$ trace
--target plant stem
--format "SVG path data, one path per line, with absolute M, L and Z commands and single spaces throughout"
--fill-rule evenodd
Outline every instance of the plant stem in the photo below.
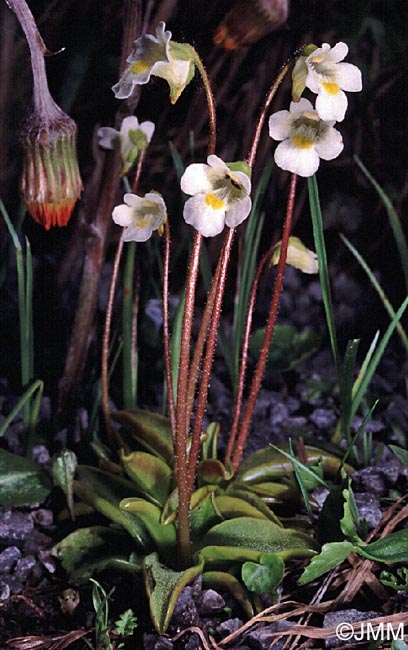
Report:
M 177 544 L 178 560 L 180 567 L 189 567 L 192 562 L 191 542 L 189 525 L 190 495 L 187 468 L 187 447 L 189 428 L 190 423 L 187 419 L 188 392 L 190 361 L 190 347 L 196 288 L 202 241 L 202 235 L 196 231 L 194 238 L 187 279 L 183 326 L 182 330 L 177 394 L 175 447 L 176 473 L 179 505 L 178 514 Z M 209 116 L 209 134 L 208 155 L 215 153 L 216 139 L 216 116 L 214 100 L 210 82 L 203 63 L 197 52 L 193 48 L 194 60 L 201 75 L 206 94 Z
M 264 338 L 257 363 L 241 425 L 236 447 L 234 451 L 232 462 L 235 471 L 237 470 L 241 461 L 242 455 L 249 431 L 257 399 L 265 369 L 278 311 L 280 297 L 282 289 L 287 253 L 288 243 L 290 235 L 295 201 L 297 178 L 297 174 L 292 174 L 291 179 L 285 220 L 282 235 L 281 252 L 279 260 L 272 299 L 267 323 Z
M 169 414 L 172 430 L 173 444 L 175 444 L 176 436 L 176 415 L 174 399 L 170 345 L 169 322 L 169 307 L 168 303 L 169 291 L 169 275 L 170 253 L 171 244 L 169 220 L 165 222 L 165 246 L 163 276 L 163 332 L 165 369 L 168 398 Z
M 189 486 L 191 493 L 193 489 L 196 466 L 200 448 L 200 442 L 205 411 L 207 403 L 209 386 L 219 323 L 227 275 L 228 264 L 235 232 L 235 229 L 229 229 L 225 239 L 222 251 L 219 278 L 216 284 L 216 294 L 212 314 L 201 378 L 191 446 L 188 465 L 189 477 Z M 216 274 L 215 279 L 219 276 Z
M 227 464 L 231 459 L 232 452 L 236 439 L 243 400 L 243 396 L 248 356 L 249 345 L 252 322 L 253 313 L 259 281 L 263 270 L 266 263 L 271 256 L 275 247 L 275 243 L 268 250 L 261 259 L 258 265 L 251 290 L 243 339 L 241 357 L 237 387 L 237 391 L 234 408 L 234 418 L 230 433 L 224 462 Z
M 248 156 L 248 165 L 252 168 L 254 163 L 258 147 L 261 134 L 269 107 L 280 85 L 287 73 L 290 67 L 292 61 L 289 61 L 279 72 L 267 95 L 259 116 L 256 126 L 253 139 Z

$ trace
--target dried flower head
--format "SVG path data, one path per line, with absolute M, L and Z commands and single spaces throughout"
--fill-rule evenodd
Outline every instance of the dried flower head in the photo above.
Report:
M 213 40 L 215 44 L 223 47 L 228 50 L 234 50 L 247 45 L 253 44 L 269 33 L 284 25 L 287 19 L 289 10 L 289 0 L 253 0 L 249 2 L 248 0 L 236 0 L 215 32 Z

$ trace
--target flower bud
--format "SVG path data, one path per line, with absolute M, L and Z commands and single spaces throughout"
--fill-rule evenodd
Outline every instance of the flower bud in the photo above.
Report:
M 48 230 L 53 226 L 66 226 L 82 189 L 82 183 L 78 166 L 76 150 L 76 134 L 77 128 L 75 122 L 51 101 L 53 105 L 52 118 L 48 114 L 43 114 L 35 109 L 23 122 L 20 132 L 20 138 L 23 149 L 23 167 L 21 181 L 21 190 L 28 211 L 34 219 Z
M 288 243 L 286 263 L 291 266 L 298 269 L 307 274 L 314 274 L 318 272 L 318 259 L 316 253 L 308 249 L 301 241 L 298 237 L 291 236 Z M 279 261 L 281 252 L 281 243 L 279 243 L 275 249 L 271 259 L 270 266 L 277 265 Z
M 213 39 L 215 44 L 223 47 L 228 50 L 233 50 L 244 46 L 253 44 L 269 33 L 279 28 L 286 22 L 289 10 L 289 0 L 252 0 L 252 3 L 247 0 L 236 0 L 216 31 Z

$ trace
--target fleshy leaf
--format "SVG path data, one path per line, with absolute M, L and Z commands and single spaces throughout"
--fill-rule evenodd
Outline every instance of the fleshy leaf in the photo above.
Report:
M 139 488 L 143 495 L 151 499 L 157 504 L 162 506 L 168 497 L 170 491 L 172 474 L 171 470 L 163 460 L 146 452 L 134 452 L 128 455 L 122 454 L 121 459 L 125 471 L 134 484 Z
M 272 554 L 265 554 L 260 557 L 260 563 L 248 562 L 244 563 L 241 571 L 242 579 L 246 587 L 252 592 L 259 594 L 268 593 L 273 595 L 277 587 L 283 579 L 284 573 L 284 564 L 281 558 Z
M 365 545 L 361 546 L 355 547 L 356 552 L 369 559 L 379 562 L 391 563 L 398 562 L 408 562 L 408 528 L 406 528 L 401 530 L 391 533 L 385 537 Z
M 64 450 L 53 457 L 52 462 L 51 471 L 54 482 L 62 489 L 66 497 L 68 506 L 72 519 L 75 519 L 74 511 L 73 492 L 73 482 L 77 466 L 77 459 L 75 453 L 69 450 Z
M 268 356 L 267 366 L 270 370 L 287 371 L 294 368 L 317 351 L 320 346 L 320 336 L 315 332 L 307 330 L 297 333 L 295 328 L 289 325 L 276 325 L 273 336 Z M 250 342 L 250 349 L 256 359 L 258 357 L 264 337 L 265 329 L 261 328 L 252 334 Z
M 255 519 L 250 517 L 241 517 L 221 522 L 208 531 L 200 543 L 200 547 L 211 546 L 229 546 L 252 550 L 262 553 L 269 553 L 282 552 L 285 558 L 304 556 L 305 551 L 310 555 L 314 555 L 318 547 L 312 538 L 305 534 L 292 529 L 285 529 L 268 520 Z
M 304 585 L 314 580 L 335 567 L 345 560 L 354 550 L 354 545 L 350 542 L 345 540 L 341 542 L 331 542 L 324 544 L 320 554 L 313 557 L 309 565 L 307 565 L 298 581 L 298 585 Z
M 200 462 L 197 472 L 198 480 L 200 485 L 211 484 L 224 485 L 232 478 L 233 474 L 222 462 L 216 459 L 207 459 Z
M 361 540 L 356 531 L 359 525 L 359 516 L 353 493 L 349 482 L 349 487 L 343 490 L 344 504 L 344 515 L 340 522 L 340 526 L 344 536 L 354 543 L 359 543 Z
M 275 513 L 268 507 L 261 497 L 257 494 L 251 491 L 245 486 L 242 489 L 234 484 L 232 484 L 227 488 L 226 493 L 227 495 L 238 498 L 245 501 L 249 504 L 254 507 L 264 515 L 268 519 L 272 521 L 278 525 L 282 525 L 279 519 Z
M 217 458 L 217 443 L 220 429 L 220 425 L 212 421 L 207 428 L 204 434 L 204 440 L 202 444 L 202 448 L 201 457 L 204 460 L 208 459 Z
M 165 525 L 160 523 L 161 511 L 157 506 L 141 498 L 129 498 L 121 500 L 119 507 L 124 513 L 133 515 L 141 521 L 148 531 L 161 555 L 170 559 L 174 559 L 174 555 L 176 540 L 176 530 L 174 524 L 169 524 Z
M 3 449 L 0 449 L 0 505 L 5 507 L 31 505 L 39 504 L 43 502 L 50 493 L 52 486 L 51 480 L 39 465 L 33 461 L 24 457 L 18 456 Z
M 117 411 L 112 414 L 112 418 L 121 424 L 125 432 L 135 439 L 137 442 L 149 452 L 164 459 L 167 463 L 173 459 L 173 449 L 171 433 L 171 427 L 169 419 L 157 413 L 147 411 L 138 409 L 130 409 L 125 411 Z
M 215 505 L 222 518 L 226 520 L 238 517 L 252 517 L 258 519 L 268 520 L 269 518 L 255 506 L 240 498 L 226 495 L 215 496 Z
M 157 553 L 153 553 L 145 557 L 143 568 L 145 579 L 146 590 L 148 595 L 151 617 L 155 628 L 158 634 L 163 634 L 166 630 L 168 626 L 178 598 L 183 588 L 189 583 L 202 573 L 203 565 L 203 561 L 199 558 L 197 564 L 184 571 L 178 572 L 171 570 L 159 562 Z
M 128 561 L 132 551 L 132 541 L 124 532 L 116 528 L 100 526 L 91 527 L 78 529 L 71 533 L 52 548 L 52 555 L 60 560 L 64 569 L 73 581 L 82 581 L 86 580 L 95 573 L 113 567 L 117 569 L 120 565 L 125 570 L 135 573 L 141 573 L 141 563 Z

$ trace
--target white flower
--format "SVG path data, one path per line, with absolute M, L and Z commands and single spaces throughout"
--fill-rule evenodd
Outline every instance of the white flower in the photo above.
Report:
M 318 272 L 318 259 L 316 253 L 306 247 L 298 237 L 292 236 L 289 238 L 287 252 L 286 264 L 298 269 L 307 274 L 314 274 Z M 279 243 L 274 250 L 271 261 L 271 266 L 277 265 L 279 261 L 281 252 L 281 243 Z
M 144 150 L 150 142 L 156 126 L 150 121 L 144 121 L 140 125 L 136 116 L 128 116 L 122 122 L 120 132 L 110 127 L 101 127 L 98 131 L 98 143 L 102 148 L 109 149 L 120 148 L 121 155 L 123 162 L 122 175 L 126 174 L 135 162 L 140 152 Z
M 316 102 L 316 109 L 320 117 L 324 120 L 343 121 L 347 107 L 347 97 L 343 91 L 354 92 L 362 91 L 362 80 L 361 71 L 354 65 L 342 62 L 348 52 L 348 47 L 344 42 L 339 42 L 332 48 L 326 43 L 311 53 L 305 60 L 308 72 L 305 82 L 306 86 L 313 92 L 318 94 Z
M 132 93 L 135 86 L 148 83 L 152 75 L 164 78 L 170 86 L 170 100 L 174 104 L 194 75 L 193 50 L 188 44 L 181 44 L 171 41 L 171 31 L 165 31 L 165 22 L 159 22 L 156 31 L 156 36 L 150 35 L 143 35 L 134 42 L 133 50 L 127 59 L 128 66 L 119 81 L 112 89 L 118 99 L 128 98 Z
M 291 102 L 290 111 L 282 110 L 270 116 L 269 123 L 269 131 L 270 137 L 281 142 L 276 149 L 274 156 L 276 164 L 281 168 L 304 177 L 312 176 L 318 169 L 321 158 L 325 160 L 331 160 L 337 157 L 343 149 L 343 143 L 341 133 L 333 128 L 334 121 L 323 121 L 307 99 L 303 98 L 298 102 Z
M 251 200 L 249 196 L 251 188 L 251 182 L 247 174 L 242 171 L 233 171 L 219 158 L 215 154 L 207 157 L 207 164 L 196 163 L 188 166 L 181 179 L 181 187 L 182 191 L 193 196 L 185 202 L 183 214 L 185 221 L 192 226 L 205 237 L 210 237 L 219 234 L 224 228 L 225 224 L 231 228 L 235 228 L 247 218 L 251 209 Z M 246 166 L 243 162 L 242 167 Z
M 117 224 L 125 228 L 123 235 L 123 240 L 127 242 L 132 241 L 143 242 L 148 240 L 151 236 L 153 231 L 158 229 L 166 220 L 166 207 L 163 199 L 161 195 L 155 192 L 151 192 L 146 194 L 143 198 L 131 193 L 124 194 L 124 199 L 125 203 L 115 207 L 112 214 L 113 221 Z

